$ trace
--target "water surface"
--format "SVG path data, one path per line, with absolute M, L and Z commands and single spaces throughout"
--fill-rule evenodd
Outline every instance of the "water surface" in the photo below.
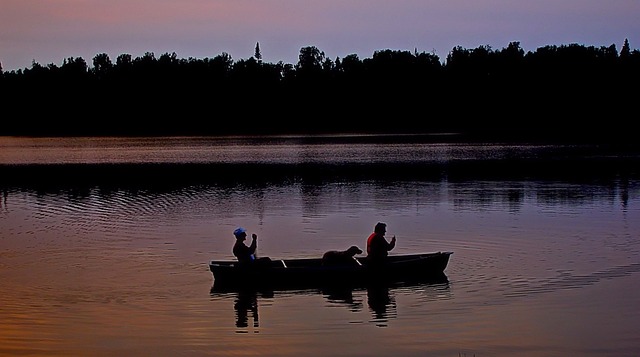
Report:
M 521 172 L 515 178 L 503 169 L 498 176 L 482 172 L 460 175 L 440 166 L 437 175 L 375 175 L 369 164 L 373 161 L 408 162 L 399 168 L 422 170 L 427 162 L 473 161 L 476 168 L 497 157 L 498 161 L 538 157 L 557 158 L 569 152 L 600 156 L 598 149 L 504 145 L 490 146 L 417 142 L 413 150 L 389 140 L 373 145 L 367 141 L 302 144 L 299 138 L 262 146 L 250 141 L 220 143 L 211 139 L 194 154 L 194 143 L 164 146 L 151 139 L 108 139 L 90 144 L 102 148 L 84 156 L 78 142 L 93 142 L 87 138 L 48 141 L 48 150 L 19 155 L 22 141 L 13 137 L 13 154 L 2 154 L 4 166 L 0 215 L 0 280 L 5 290 L 0 299 L 0 355 L 146 355 L 401 356 L 636 356 L 640 347 L 637 326 L 640 302 L 640 187 L 633 160 L 619 165 L 577 166 L 580 175 Z M 320 256 L 326 250 L 363 244 L 377 221 L 387 222 L 389 234 L 399 238 L 394 254 L 435 251 L 453 251 L 444 282 L 392 286 L 381 290 L 361 288 L 335 291 L 316 289 L 252 293 L 212 291 L 214 280 L 206 265 L 210 259 L 232 259 L 233 230 L 238 224 L 259 235 L 259 254 L 276 258 Z M 255 171 L 258 178 L 178 180 L 185 167 L 164 166 L 159 172 L 173 176 L 169 185 L 119 180 L 113 185 L 90 175 L 68 180 L 49 180 L 47 173 L 82 173 L 84 165 L 99 164 L 103 173 L 114 163 L 141 164 L 128 148 L 132 140 L 154 142 L 143 162 L 178 163 L 201 161 L 216 166 L 219 154 L 244 174 Z M 41 176 L 23 181 L 5 178 L 21 170 L 13 165 L 63 164 L 60 172 L 39 168 Z M 258 175 L 271 159 L 285 171 L 265 181 Z M 313 170 L 285 170 L 302 162 L 320 162 L 321 180 Z M 213 153 L 217 144 L 228 154 Z M 128 144 L 111 146 L 111 140 Z M 352 170 L 366 174 L 345 175 Z

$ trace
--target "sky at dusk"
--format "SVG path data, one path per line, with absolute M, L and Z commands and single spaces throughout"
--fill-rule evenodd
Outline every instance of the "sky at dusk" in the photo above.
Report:
M 259 43 L 263 61 L 297 64 L 300 48 L 314 45 L 332 60 L 356 53 L 361 59 L 371 57 L 375 51 L 389 49 L 435 53 L 443 62 L 450 50 L 456 46 L 469 49 L 487 45 L 495 50 L 505 48 L 510 42 L 517 41 L 526 52 L 548 45 L 578 44 L 597 47 L 615 45 L 619 52 L 625 39 L 629 40 L 632 49 L 640 49 L 640 0 L 396 0 L 392 1 L 372 0 L 115 0 L 0 0 L 0 63 L 5 71 L 31 67 L 32 62 L 61 65 L 65 58 L 83 57 L 91 67 L 94 55 L 106 52 L 114 63 L 119 54 L 129 54 L 136 58 L 150 51 L 158 57 L 162 54 L 175 52 L 178 58 L 211 58 L 226 52 L 235 60 L 247 59 L 254 55 L 255 45 Z

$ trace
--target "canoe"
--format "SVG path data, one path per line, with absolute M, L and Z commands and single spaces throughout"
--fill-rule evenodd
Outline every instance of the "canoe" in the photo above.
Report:
M 266 262 L 243 264 L 236 261 L 223 261 L 213 260 L 208 264 L 216 285 L 225 287 L 242 286 L 267 286 L 273 288 L 301 288 L 325 285 L 342 284 L 364 284 L 385 281 L 389 282 L 416 281 L 442 277 L 447 266 L 452 252 L 435 252 L 401 255 L 389 255 L 382 266 L 369 264 L 365 257 L 354 257 L 352 262 L 335 265 L 324 265 L 321 258 L 276 259 Z

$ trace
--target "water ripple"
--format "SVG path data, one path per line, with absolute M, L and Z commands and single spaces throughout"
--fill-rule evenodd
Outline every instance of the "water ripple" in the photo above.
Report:
M 626 265 L 616 266 L 600 271 L 595 272 L 588 274 L 572 274 L 569 272 L 562 272 L 556 278 L 540 279 L 526 279 L 522 278 L 521 280 L 506 282 L 502 285 L 506 288 L 505 295 L 511 297 L 529 296 L 541 293 L 554 292 L 558 290 L 575 289 L 581 288 L 595 284 L 601 281 L 623 277 L 640 272 L 640 263 L 633 263 Z

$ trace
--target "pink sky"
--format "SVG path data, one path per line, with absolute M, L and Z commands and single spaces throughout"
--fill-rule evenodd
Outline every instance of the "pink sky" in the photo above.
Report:
M 484 44 L 496 49 L 505 48 L 511 41 L 519 41 L 523 50 L 532 51 L 543 46 L 575 43 L 597 47 L 615 44 L 619 51 L 626 37 L 634 50 L 640 48 L 640 0 L 474 0 L 397 0 L 393 1 L 371 0 L 179 0 L 2 0 L 0 11 L 0 62 L 4 71 L 30 67 L 32 62 L 61 65 L 65 58 L 82 56 L 90 65 L 95 54 L 107 53 L 114 62 L 118 55 L 125 53 L 137 57 L 151 51 L 156 55 L 175 52 L 179 58 L 212 58 L 226 51 L 234 60 L 247 59 L 254 54 L 255 43 L 259 42 L 264 61 L 275 63 L 279 61 L 295 64 L 301 47 L 315 46 L 333 60 L 356 53 L 361 59 L 371 57 L 374 51 L 383 49 L 435 52 L 443 61 L 453 47 L 475 48 Z

